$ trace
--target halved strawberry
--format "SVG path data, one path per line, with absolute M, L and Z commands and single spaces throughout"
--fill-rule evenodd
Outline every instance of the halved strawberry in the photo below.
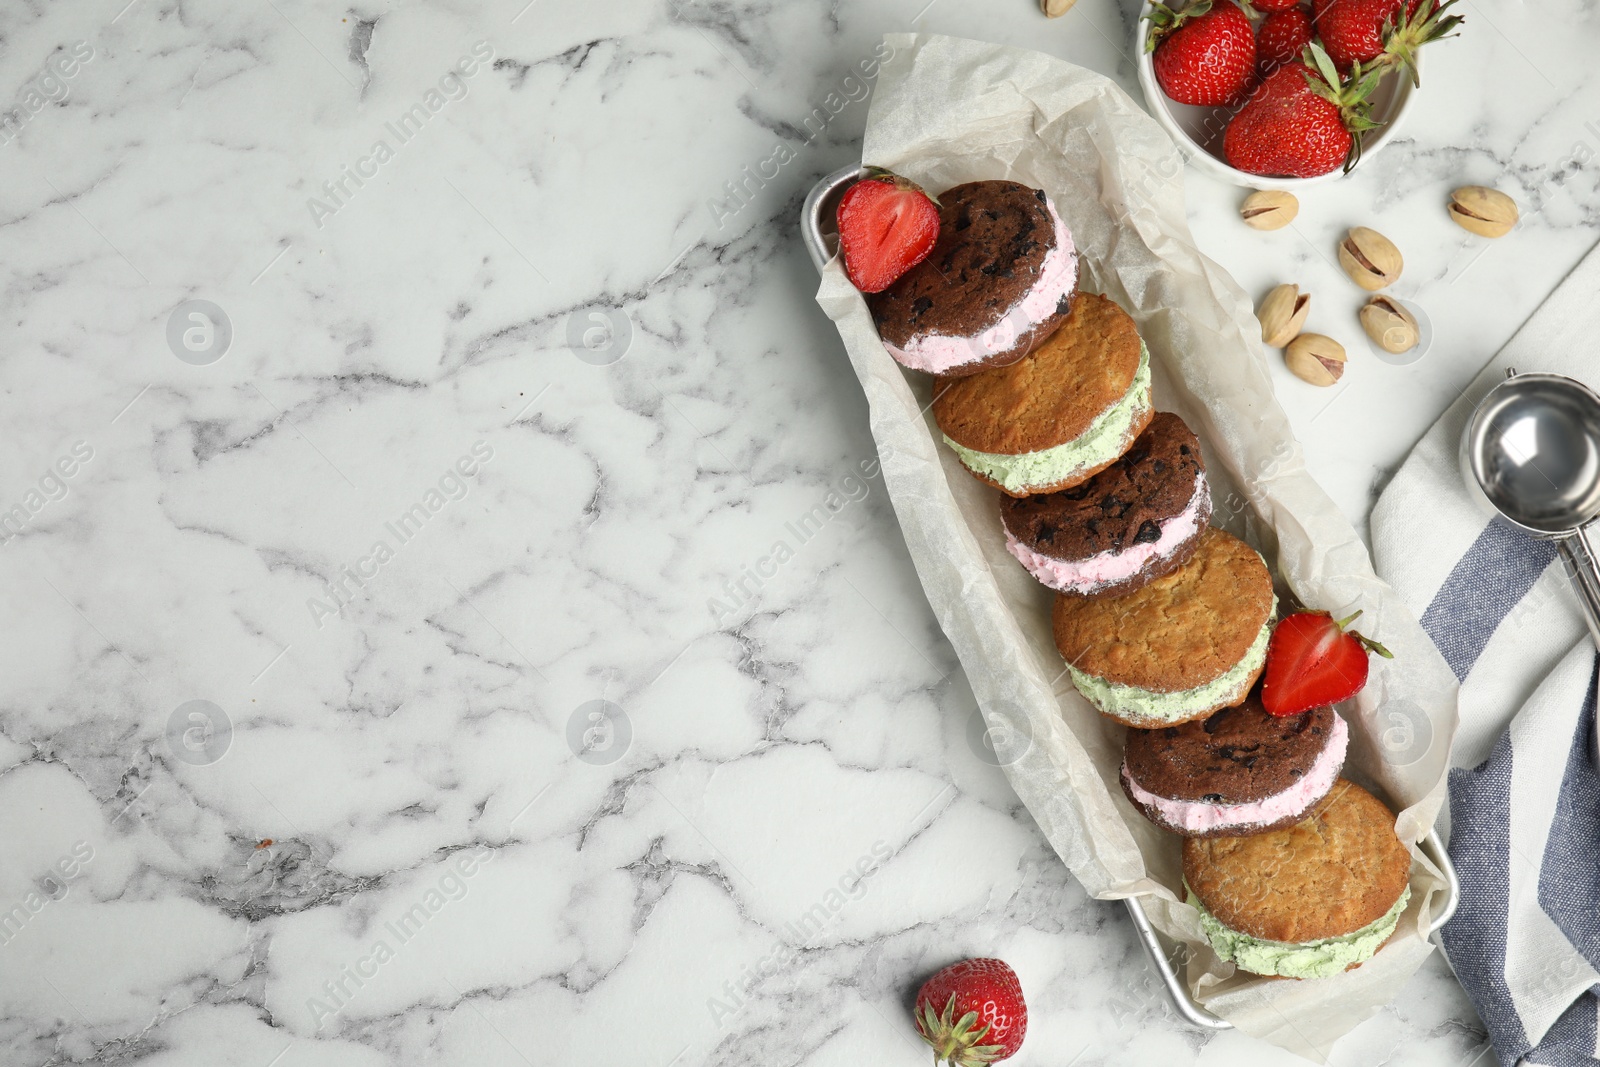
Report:
M 917 184 L 881 168 L 868 168 L 867 175 L 849 188 L 840 201 L 836 217 L 845 270 L 852 283 L 862 292 L 875 293 L 887 288 L 930 254 L 940 232 L 939 207 Z
M 1344 700 L 1360 692 L 1367 679 L 1369 667 L 1368 650 L 1387 658 L 1394 658 L 1386 648 L 1356 632 L 1344 630 L 1361 612 L 1336 622 L 1328 612 L 1299 612 L 1281 619 L 1270 639 L 1261 698 L 1262 705 L 1272 715 L 1289 716 Z

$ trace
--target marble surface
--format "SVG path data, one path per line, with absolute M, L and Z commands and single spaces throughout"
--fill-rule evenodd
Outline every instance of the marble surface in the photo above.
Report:
M 871 461 L 864 409 L 793 223 L 806 187 L 856 155 L 871 88 L 857 73 L 882 32 L 915 28 L 1034 46 L 1109 74 L 1134 93 L 1131 0 L 1088 0 L 1049 23 L 1025 0 L 483 2 L 336 5 L 94 0 L 0 12 L 0 88 L 19 110 L 0 130 L 5 353 L 0 366 L 0 564 L 12 608 L 0 623 L 0 1062 L 218 1065 L 924 1063 L 905 1010 L 922 976 L 961 955 L 1002 954 L 1020 971 L 1033 1008 L 1023 1063 L 1301 1063 L 1247 1037 L 1184 1031 L 1165 1006 L 1119 904 L 1087 901 L 968 734 L 972 696 L 923 599 Z M 1575 1 L 1460 0 L 1468 29 L 1429 58 L 1426 87 L 1398 139 L 1351 178 L 1307 195 L 1294 230 L 1260 236 L 1232 216 L 1241 193 L 1190 173 L 1196 238 L 1252 291 L 1291 279 L 1315 293 L 1311 326 L 1346 339 L 1353 365 L 1339 388 L 1319 392 L 1282 373 L 1280 390 L 1320 478 L 1356 520 L 1406 449 L 1600 234 L 1595 14 Z M 1484 1055 L 1483 1029 L 1437 957 L 1394 1003 L 1331 1050 L 1335 1064 L 1466 1064 Z M 1387 367 L 1366 353 L 1353 316 L 1361 298 L 1331 263 L 1337 234 L 1358 221 L 1388 232 L 1408 258 L 1400 291 L 1431 318 L 1432 348 L 1411 367 Z M 1526 223 L 1501 243 L 1476 243 L 1444 218 L 1444 194 L 1466 181 L 1500 185 L 1524 204 Z M 831 500 L 830 521 L 795 537 L 789 524 Z M 775 175 L 730 199 L 747 172 Z

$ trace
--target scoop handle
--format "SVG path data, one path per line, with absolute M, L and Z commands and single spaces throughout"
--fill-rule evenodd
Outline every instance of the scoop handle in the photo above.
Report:
M 1581 602 L 1592 636 L 1600 648 L 1600 568 L 1586 528 L 1580 528 L 1558 541 L 1558 548 L 1566 564 L 1566 569 Z
M 1579 596 L 1592 639 L 1600 649 L 1600 569 L 1587 529 L 1581 526 L 1558 542 L 1558 549 L 1563 559 L 1569 577 Z M 1600 716 L 1597 716 L 1590 740 L 1590 755 L 1595 765 L 1600 768 Z

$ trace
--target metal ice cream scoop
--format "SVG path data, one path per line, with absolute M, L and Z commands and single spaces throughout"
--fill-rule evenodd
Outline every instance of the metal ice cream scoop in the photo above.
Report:
M 1574 378 L 1548 373 L 1520 373 L 1508 368 L 1507 379 L 1490 390 L 1476 408 L 1462 437 L 1460 456 L 1466 484 L 1484 506 L 1510 524 L 1538 538 L 1555 540 L 1595 641 L 1600 647 L 1600 569 L 1587 526 L 1600 515 L 1600 396 Z M 1600 727 L 1590 745 L 1600 765 Z

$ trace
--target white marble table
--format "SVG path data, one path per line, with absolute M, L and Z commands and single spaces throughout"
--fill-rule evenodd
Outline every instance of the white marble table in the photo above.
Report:
M 921 595 L 881 485 L 858 471 L 873 456 L 861 397 L 815 291 L 793 220 L 808 184 L 855 157 L 870 87 L 852 75 L 883 32 L 915 28 L 1035 46 L 1110 74 L 1132 91 L 1132 0 L 1087 0 L 1053 23 L 1022 0 L 880 0 L 874 3 L 518 0 L 424 5 L 96 1 L 11 7 L 0 22 L 2 84 L 23 111 L 0 131 L 5 344 L 0 383 L 4 683 L 0 686 L 0 1062 L 211 1064 L 922 1064 L 905 1009 L 919 976 L 959 955 L 1003 954 L 1022 974 L 1033 1008 L 1022 1064 L 1300 1062 L 1248 1038 L 1183 1031 L 1163 1005 L 1119 905 L 1085 900 L 1004 782 L 967 744 L 972 696 Z M 1424 95 L 1400 138 L 1351 179 L 1308 196 L 1294 231 L 1258 236 L 1232 217 L 1240 193 L 1192 175 L 1189 200 L 1198 241 L 1253 292 L 1292 279 L 1315 292 L 1312 326 L 1347 338 L 1355 357 L 1343 386 L 1319 392 L 1282 373 L 1281 391 L 1318 474 L 1354 519 L 1416 437 L 1600 234 L 1595 16 L 1580 4 L 1463 0 L 1468 32 L 1431 55 Z M 1333 1049 L 1335 1064 L 1465 1064 L 1483 1051 L 1482 1026 L 1437 958 L 1399 1000 Z M 1360 298 L 1330 263 L 1337 234 L 1357 221 L 1385 230 L 1408 257 L 1401 293 L 1425 307 L 1436 339 L 1422 362 L 1394 369 L 1366 355 L 1353 318 Z M 1443 216 L 1444 194 L 1465 181 L 1501 185 L 1525 205 L 1523 229 L 1482 251 Z M 786 531 L 832 491 L 848 505 L 802 538 Z M 764 166 L 774 176 L 742 203 L 726 190 Z M 780 537 L 795 549 L 780 567 L 764 561 Z

